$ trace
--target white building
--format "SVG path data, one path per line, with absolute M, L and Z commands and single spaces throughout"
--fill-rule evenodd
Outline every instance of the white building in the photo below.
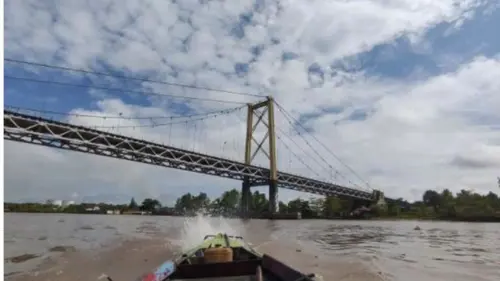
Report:
M 90 207 L 85 209 L 85 210 L 90 212 L 93 211 L 100 211 L 100 207 L 98 206 L 93 206 L 95 207 Z

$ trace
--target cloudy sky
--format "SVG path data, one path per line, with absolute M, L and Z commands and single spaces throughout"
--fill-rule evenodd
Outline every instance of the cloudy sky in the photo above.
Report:
M 500 174 L 500 41 L 497 28 L 500 24 L 500 6 L 498 0 L 361 0 L 345 1 L 341 0 L 171 1 L 145 1 L 16 0 L 5 2 L 5 58 L 35 62 L 259 95 L 270 95 L 307 129 L 305 137 L 321 157 L 315 154 L 278 109 L 277 113 L 279 170 L 349 185 L 381 189 L 389 196 L 416 200 L 427 188 L 472 189 L 478 192 L 499 191 L 495 180 Z M 174 119 L 160 117 L 196 115 L 239 107 L 240 103 L 257 102 L 263 98 L 65 71 L 5 61 L 5 105 L 67 113 L 71 115 L 44 114 L 49 117 L 236 160 L 243 161 L 246 111 L 242 109 L 194 122 L 171 124 Z M 152 166 L 10 142 L 5 142 L 5 198 L 12 201 L 59 199 L 120 202 L 152 196 L 168 204 L 185 192 L 206 192 L 213 197 L 228 189 L 241 187 L 239 182 Z M 141 92 L 197 97 L 228 102 L 178 99 Z M 280 189 L 280 200 L 308 195 Z M 94 87 L 90 88 L 36 82 L 32 79 Z M 265 156 L 259 155 L 255 164 L 266 166 Z M 335 155 L 318 145 L 315 138 L 325 144 Z M 111 91 L 102 88 L 122 89 L 126 91 Z M 108 118 L 85 117 L 81 114 Z

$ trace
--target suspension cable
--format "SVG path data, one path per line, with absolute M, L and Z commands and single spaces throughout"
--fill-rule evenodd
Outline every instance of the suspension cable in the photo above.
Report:
M 204 101 L 225 103 L 232 104 L 247 104 L 244 102 L 230 101 L 226 100 L 205 98 L 188 96 L 175 95 L 148 91 L 129 90 L 120 88 L 102 87 L 104 86 L 87 85 L 70 83 L 55 81 L 35 79 L 34 78 L 18 77 L 14 76 L 4 75 L 4 79 L 5 78 L 13 80 L 18 80 L 31 82 L 45 84 L 49 84 L 72 87 L 81 88 L 97 89 L 99 90 L 120 92 L 131 93 L 153 96 L 160 96 L 174 98 L 189 100 L 199 100 Z
M 316 175 L 316 176 L 321 177 L 314 169 L 307 164 L 294 152 L 293 151 L 279 136 L 280 135 L 276 135 L 277 139 L 289 150 L 291 154 L 295 156 L 299 161 L 300 162 L 307 168 Z
M 335 174 L 337 174 L 341 176 L 345 179 L 350 183 L 354 185 L 357 185 L 353 183 L 342 174 L 329 163 L 328 162 L 310 143 L 294 126 L 292 121 L 290 119 L 283 111 L 277 103 L 278 108 L 283 114 L 285 118 L 291 126 L 304 141 L 319 158 L 333 171 L 335 171 Z M 310 156 L 312 159 L 316 159 L 314 157 Z M 307 155 L 308 153 L 304 151 Z
M 33 62 L 8 58 L 4 58 L 4 62 L 5 61 L 13 63 L 22 64 L 41 67 L 66 71 L 73 72 L 109 77 L 128 80 L 132 80 L 172 86 L 194 89 L 231 94 L 238 95 L 258 97 L 263 97 L 262 95 L 246 93 L 213 88 L 190 85 L 172 82 L 142 78 L 123 75 L 119 75 L 108 73 L 68 67 L 52 65 L 43 63 Z
M 277 133 L 276 136 L 276 138 L 289 150 L 291 154 L 295 156 L 306 168 L 315 174 L 319 177 L 321 177 L 311 166 L 304 162 L 304 160 L 297 155 L 280 137 Z M 237 115 L 237 118 L 241 120 L 243 122 L 245 122 L 241 117 Z M 281 130 L 280 128 L 279 130 Z
M 361 188 L 360 186 L 354 183 L 349 180 L 341 173 L 332 167 L 311 144 L 307 140 L 295 127 L 293 124 L 294 122 L 306 132 L 308 131 L 304 126 L 281 106 L 278 102 L 274 101 L 278 108 L 283 114 L 288 122 L 291 126 L 313 151 L 320 159 L 328 165 L 331 169 L 336 171 L 340 175 L 350 182 L 350 183 L 355 185 Z M 334 153 L 325 145 L 314 136 L 315 135 L 310 134 L 316 142 L 317 142 L 326 150 L 332 155 L 343 165 L 347 168 L 370 189 L 372 189 L 366 180 L 362 178 L 350 167 L 345 163 Z
M 285 136 L 286 137 L 307 156 L 308 156 L 319 166 L 324 170 L 330 172 L 331 172 L 328 168 L 324 167 L 322 163 L 314 157 L 310 156 L 303 147 L 298 144 L 292 137 L 285 133 L 282 129 L 278 127 L 279 132 Z M 338 173 L 337 170 L 336 173 Z
M 234 109 L 235 110 L 242 109 L 244 106 L 222 110 L 196 114 L 184 115 L 157 116 L 125 116 L 121 115 L 117 116 L 107 115 L 89 114 L 85 114 L 65 112 L 46 110 L 24 107 L 8 105 L 5 105 L 5 109 L 18 112 L 26 112 L 44 114 L 59 115 L 68 116 L 89 118 L 108 119 L 136 120 L 167 119 L 192 118 L 192 117 L 207 116 L 217 114 L 223 114 Z
M 153 128 L 185 123 L 201 121 L 211 118 L 215 118 L 220 116 L 229 114 L 238 110 L 240 110 L 244 107 L 237 107 L 231 109 L 215 112 L 206 115 L 202 117 L 196 118 L 189 120 L 184 120 L 172 122 L 155 123 L 153 118 L 145 119 L 146 120 L 150 120 L 151 124 L 124 125 L 108 125 L 104 126 L 98 125 L 89 125 L 87 126 L 96 129 L 113 129 L 134 128 L 132 129 L 138 128 L 142 128 L 149 127 Z M 78 117 L 80 115 L 69 113 L 58 113 L 61 115 L 74 116 Z M 100 118 L 104 120 L 106 119 L 106 117 L 92 116 L 95 118 Z M 4 114 L 9 112 L 9 110 L 4 110 Z M 120 120 L 129 120 L 126 118 L 120 118 Z M 16 112 L 10 111 L 14 113 Z

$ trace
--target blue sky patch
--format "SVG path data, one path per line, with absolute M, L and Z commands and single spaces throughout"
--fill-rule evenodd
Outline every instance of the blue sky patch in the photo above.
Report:
M 324 71 L 318 63 L 312 63 L 308 68 L 308 79 L 309 83 L 312 88 L 322 87 L 325 81 Z
M 301 114 L 297 120 L 299 122 L 295 122 L 294 125 L 299 131 L 303 131 L 303 127 L 305 128 L 308 133 L 310 133 L 314 132 L 314 129 L 309 125 L 311 121 L 320 117 L 327 115 L 334 114 L 334 115 L 342 113 L 345 109 L 344 107 L 338 106 L 337 107 L 333 107 L 325 108 L 320 109 L 316 112 L 304 114 Z M 302 124 L 302 128 L 300 125 L 298 124 Z
M 347 119 L 349 120 L 356 121 L 362 121 L 366 120 L 371 113 L 368 111 L 360 109 L 356 109 L 349 115 Z
M 364 71 L 369 76 L 376 76 L 403 79 L 416 79 L 438 75 L 445 72 L 454 71 L 463 63 L 478 55 L 489 57 L 494 56 L 500 48 L 500 38 L 498 28 L 500 24 L 500 9 L 492 10 L 489 14 L 484 14 L 484 8 L 478 10 L 473 18 L 465 21 L 459 28 L 455 28 L 456 22 L 441 23 L 430 29 L 425 33 L 421 41 L 416 46 L 412 44 L 405 34 L 390 42 L 374 46 L 371 50 L 354 56 L 348 57 L 332 63 L 333 68 L 348 72 Z
M 234 65 L 234 69 L 237 76 L 242 77 L 246 75 L 249 69 L 249 64 L 245 63 L 237 63 Z
M 299 55 L 293 52 L 292 52 L 286 51 L 288 52 L 283 52 L 282 55 L 282 61 L 287 61 L 296 59 L 300 56 Z
M 116 78 L 56 70 L 37 66 L 22 67 L 18 64 L 6 62 L 5 67 L 5 105 L 32 108 L 30 109 L 48 110 L 60 112 L 68 112 L 75 108 L 79 108 L 87 110 L 97 110 L 96 101 L 106 98 L 116 98 L 127 104 L 133 104 L 137 106 L 150 106 L 156 101 L 161 101 L 169 107 L 174 113 L 183 114 L 189 114 L 193 112 L 186 100 L 181 100 L 160 95 L 165 94 L 179 95 L 176 92 L 170 92 L 174 88 L 169 87 L 159 91 L 148 90 L 143 87 L 144 82 L 127 79 Z M 103 72 L 118 76 L 132 76 L 127 72 L 110 68 L 102 64 L 103 68 L 107 70 Z M 139 74 L 133 76 L 140 79 L 147 79 L 153 73 Z
M 251 24 L 253 15 L 253 12 L 248 12 L 240 15 L 239 18 L 238 22 L 233 26 L 230 33 L 235 37 L 239 39 L 241 39 L 245 37 L 245 27 Z

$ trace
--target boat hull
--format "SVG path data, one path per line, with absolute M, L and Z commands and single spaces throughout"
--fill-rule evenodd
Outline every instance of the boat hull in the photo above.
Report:
M 185 252 L 175 259 L 164 263 L 152 272 L 140 279 L 142 281 L 165 281 L 169 280 L 212 281 L 264 281 L 268 280 L 279 281 L 316 281 L 321 279 L 313 275 L 307 275 L 283 263 L 268 255 L 262 254 L 258 252 L 254 249 L 240 237 L 230 236 L 224 234 L 208 235 L 201 244 Z M 213 259 L 213 253 L 221 255 L 216 259 Z

